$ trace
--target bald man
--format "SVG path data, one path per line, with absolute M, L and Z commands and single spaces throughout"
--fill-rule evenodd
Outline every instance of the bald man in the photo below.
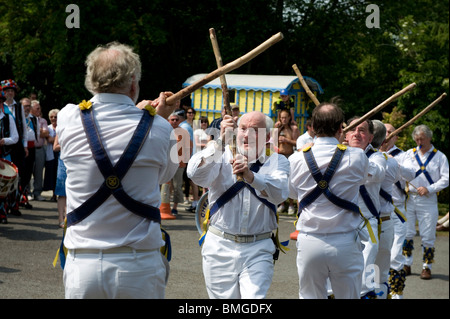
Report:
M 243 115 L 236 124 L 237 118 L 225 115 L 221 124 L 221 136 L 217 141 L 213 141 L 203 150 L 193 155 L 188 164 L 187 173 L 196 185 L 209 188 L 208 197 L 210 205 L 210 224 L 204 240 L 202 251 L 204 276 L 209 298 L 225 298 L 229 299 L 244 298 L 252 299 L 265 297 L 272 281 L 273 271 L 273 261 L 277 248 L 273 240 L 273 233 L 277 228 L 276 206 L 288 198 L 289 163 L 286 157 L 277 153 L 266 155 L 266 145 L 270 137 L 270 130 L 273 126 L 273 121 L 261 112 L 251 112 Z M 237 153 L 234 157 L 228 143 L 223 141 L 231 130 L 237 130 Z M 244 181 L 237 181 L 236 174 L 242 174 Z

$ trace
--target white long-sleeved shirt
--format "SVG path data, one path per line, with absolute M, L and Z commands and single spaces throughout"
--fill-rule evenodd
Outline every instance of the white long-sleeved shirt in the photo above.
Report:
M 7 105 L 6 100 L 3 104 L 7 106 L 11 113 L 14 118 L 17 116 L 16 108 L 20 107 L 21 109 L 22 123 L 22 127 L 16 127 L 17 132 L 19 132 L 19 130 L 22 130 L 23 134 L 22 135 L 22 142 L 24 147 L 27 147 L 27 128 L 25 118 L 25 113 L 22 105 L 17 103 L 14 99 L 11 105 Z
M 211 217 L 210 224 L 222 231 L 231 234 L 252 235 L 274 231 L 277 227 L 276 216 L 270 209 L 252 194 L 245 186 L 240 192 L 222 207 Z M 236 177 L 232 172 L 230 161 L 233 157 L 230 147 L 226 146 L 224 151 L 217 150 L 213 142 L 203 150 L 193 155 L 188 164 L 187 175 L 197 185 L 209 188 L 208 198 L 210 206 L 229 188 L 236 182 Z M 254 181 L 250 185 L 255 189 L 258 196 L 267 200 L 276 206 L 288 198 L 288 191 L 289 163 L 285 156 L 276 153 L 267 157 L 263 155 L 259 159 L 263 163 L 258 172 L 254 174 Z
M 391 155 L 397 149 L 401 151 L 393 158 L 398 162 L 399 166 L 399 170 L 401 178 L 398 180 L 403 190 L 405 189 L 405 185 L 406 181 L 412 181 L 415 177 L 415 172 L 412 168 L 408 168 L 403 165 L 403 163 L 406 153 L 398 148 L 395 144 L 394 146 L 386 152 Z M 405 205 L 406 196 L 404 192 L 394 185 L 392 189 L 392 195 L 393 201 L 395 206 L 399 207 L 401 205 Z
M 431 186 L 424 174 L 422 173 L 409 182 L 414 186 L 409 186 L 409 191 L 413 193 L 418 192 L 414 187 L 418 188 L 421 187 L 426 187 L 430 193 L 427 196 L 433 195 L 449 186 L 449 165 L 447 157 L 442 152 L 438 150 L 426 167 L 426 170 L 430 175 L 434 183 Z M 406 153 L 403 165 L 409 168 L 413 168 L 417 172 L 420 168 L 420 167 L 415 157 L 413 149 L 409 149 Z M 423 156 L 420 151 L 417 152 L 422 163 L 424 164 L 435 148 L 432 144 L 431 147 Z
M 396 188 L 395 183 L 401 178 L 399 165 L 397 161 L 393 158 L 386 155 L 386 165 L 385 178 L 381 184 L 381 188 L 387 193 L 392 196 L 393 189 Z M 393 203 L 387 200 L 380 196 L 380 216 L 390 216 L 394 209 Z
M 37 120 L 36 123 L 37 128 L 34 128 L 34 124 L 31 119 L 34 116 L 30 114 L 27 116 L 26 117 L 27 131 L 27 135 L 26 140 L 29 142 L 36 142 L 36 136 L 40 130 L 39 129 L 39 124 Z M 35 132 L 34 130 L 36 130 L 36 134 Z
M 159 223 L 137 216 L 122 206 L 114 197 L 110 196 L 100 207 L 84 220 L 68 228 L 64 243 L 68 249 L 86 248 L 104 249 L 127 246 L 137 249 L 157 249 L 163 245 Z M 82 124 L 78 105 L 69 104 L 59 112 L 56 130 L 61 148 L 61 157 L 67 169 L 66 189 L 68 214 L 92 196 L 99 188 L 105 179 L 100 172 L 92 155 Z M 178 157 L 171 161 L 170 152 L 176 143 L 171 125 L 163 118 L 156 115 L 150 133 L 131 167 L 122 180 L 123 188 L 128 195 L 136 200 L 159 208 L 161 200 L 159 185 L 171 180 L 178 166 Z M 138 109 L 130 98 L 124 95 L 101 93 L 91 98 L 94 117 L 100 134 L 102 143 L 111 162 L 115 165 L 126 147 L 144 111 Z
M 376 151 L 369 157 L 369 165 L 368 174 L 365 179 L 364 184 L 375 207 L 379 214 L 381 206 L 379 191 L 380 193 L 381 184 L 385 177 L 387 161 L 385 157 L 382 152 Z M 363 199 L 361 195 L 360 195 L 358 200 L 361 211 L 364 216 L 369 219 L 375 216 L 370 212 Z M 365 149 L 365 153 L 374 149 L 370 143 Z
M 359 214 L 340 208 L 327 199 L 322 193 L 315 201 L 303 209 L 297 223 L 297 228 L 300 232 L 324 234 L 329 233 L 340 233 L 353 231 L 359 227 L 362 220 Z M 346 200 L 358 205 L 359 188 L 368 174 L 369 165 L 367 157 L 361 149 L 357 148 L 348 147 L 344 154 L 342 159 L 329 184 L 330 191 L 339 198 Z M 291 172 L 289 185 L 290 189 L 290 198 L 297 199 L 299 203 L 303 198 L 315 188 L 317 184 L 310 172 L 302 151 L 293 154 L 289 157 Z M 338 140 L 333 137 L 316 137 L 315 142 L 311 149 L 318 166 L 323 175 L 329 164 L 338 144 Z
M 15 123 L 13 118 L 12 115 L 8 114 L 7 115 L 9 118 L 9 130 L 10 136 L 8 137 L 4 137 L 5 146 L 6 145 L 12 145 L 17 143 L 19 138 L 19 137 Z M 6 116 L 5 115 L 3 112 L 0 112 L 0 119 L 1 119 Z

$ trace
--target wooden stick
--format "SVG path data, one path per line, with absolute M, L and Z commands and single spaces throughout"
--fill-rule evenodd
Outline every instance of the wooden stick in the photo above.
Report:
M 390 139 L 396 135 L 401 131 L 412 124 L 418 119 L 424 115 L 429 111 L 437 104 L 447 96 L 447 95 L 448 94 L 444 93 L 419 113 L 407 122 L 390 134 L 387 136 L 386 141 L 390 140 Z
M 402 95 L 416 87 L 416 83 L 412 83 L 406 87 L 393 95 L 377 106 L 367 113 L 362 117 L 355 121 L 344 129 L 344 133 L 349 132 L 347 131 L 351 130 L 360 124 L 380 111 L 385 107 Z
M 310 89 L 303 77 L 299 69 L 295 63 L 293 66 L 292 66 L 296 74 L 299 79 L 301 84 L 305 90 L 308 96 L 309 96 L 316 106 L 320 104 L 320 103 L 317 98 L 314 94 Z
M 210 34 L 210 38 L 212 43 L 213 49 L 215 55 L 216 61 L 218 68 L 222 67 L 223 65 L 222 59 L 214 27 L 209 29 Z M 220 78 L 223 96 L 224 101 L 223 106 L 225 109 L 226 114 L 232 116 L 231 107 L 230 108 L 228 88 L 226 80 L 225 75 L 221 75 Z M 231 144 L 231 149 L 233 154 L 233 158 L 236 158 L 237 146 L 236 136 L 237 135 L 233 134 Z M 244 174 L 240 173 L 236 175 L 237 181 L 243 181 L 243 175 Z
M 215 28 L 211 28 L 209 29 L 210 37 L 218 68 L 222 67 L 223 63 L 221 55 L 219 46 L 215 32 Z M 223 107 L 225 108 L 226 114 L 231 116 L 231 109 L 229 99 L 229 93 L 228 89 L 225 75 L 224 74 L 220 76 L 220 80 L 222 89 L 223 97 Z
M 248 62 L 263 52 L 276 43 L 283 39 L 283 35 L 280 31 L 251 51 L 237 59 L 210 73 L 203 78 L 199 80 L 185 88 L 184 88 L 166 99 L 166 104 L 172 104 L 176 101 L 181 99 L 187 96 L 192 92 L 224 74 L 232 71 L 238 68 L 244 64 Z

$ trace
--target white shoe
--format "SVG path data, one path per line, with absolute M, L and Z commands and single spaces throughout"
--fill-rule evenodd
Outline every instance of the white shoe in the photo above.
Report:
M 294 215 L 295 213 L 294 207 L 293 206 L 289 206 L 288 209 L 288 215 Z
M 284 204 L 281 204 L 277 209 L 277 213 L 282 213 L 285 209 L 285 208 Z

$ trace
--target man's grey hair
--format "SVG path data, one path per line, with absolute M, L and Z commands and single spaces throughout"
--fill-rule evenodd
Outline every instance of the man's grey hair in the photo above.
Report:
M 412 133 L 412 137 L 414 141 L 415 140 L 415 136 L 418 135 L 423 132 L 427 137 L 431 139 L 433 137 L 433 133 L 430 128 L 426 125 L 422 124 L 415 127 Z
M 104 46 L 99 46 L 89 54 L 85 62 L 87 68 L 85 80 L 85 86 L 92 94 L 101 93 L 121 93 L 126 90 L 131 86 L 132 81 L 140 82 L 141 74 L 141 62 L 138 54 L 136 54 L 130 46 L 116 42 L 112 42 Z
M 386 138 L 386 128 L 384 124 L 381 121 L 377 120 L 372 120 L 373 124 L 374 131 L 373 135 L 373 139 L 371 143 L 371 145 L 375 148 L 380 148 L 383 142 Z

